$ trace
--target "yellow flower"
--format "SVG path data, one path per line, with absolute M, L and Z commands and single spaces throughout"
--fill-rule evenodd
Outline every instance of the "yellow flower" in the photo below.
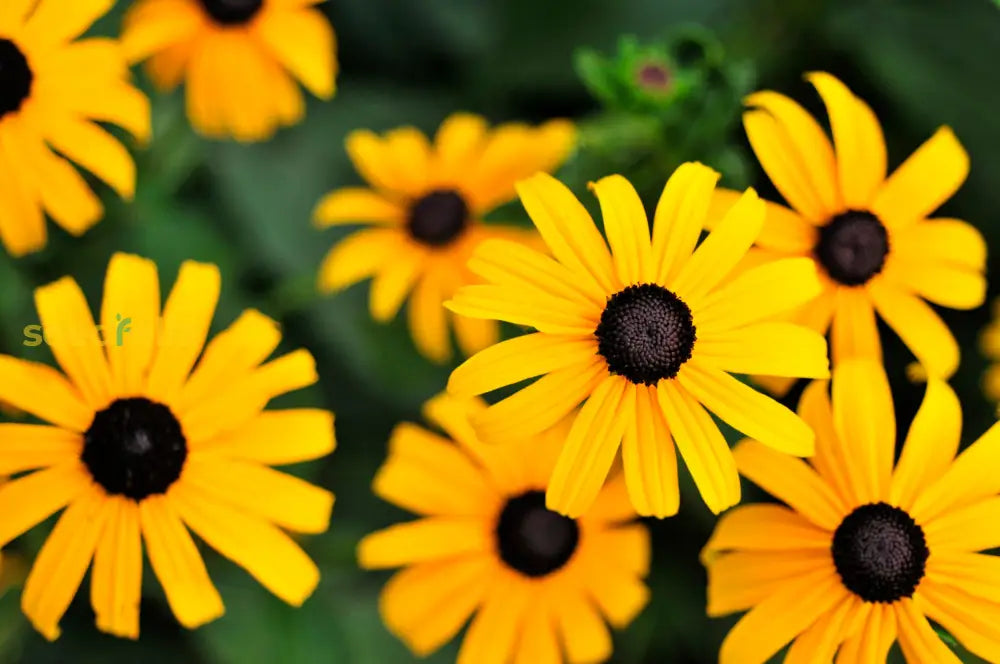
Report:
M 926 301 L 957 309 L 972 309 L 984 303 L 986 245 L 978 230 L 958 219 L 927 218 L 956 192 L 968 175 L 968 156 L 950 129 L 942 127 L 888 178 L 886 146 L 879 123 L 870 108 L 841 82 L 825 72 L 807 75 L 825 103 L 832 127 L 833 147 L 818 123 L 798 104 L 780 93 L 765 91 L 748 96 L 744 124 L 751 144 L 763 168 L 792 209 L 769 203 L 764 228 L 758 239 L 754 263 L 790 256 L 809 256 L 821 270 L 824 292 L 794 314 L 793 319 L 823 333 L 830 329 L 833 363 L 851 355 L 882 359 L 875 311 L 898 335 L 929 373 L 947 379 L 959 365 L 959 348 L 951 332 Z M 737 192 L 719 191 L 709 218 L 710 226 L 736 200 Z M 778 393 L 786 391 L 791 381 L 764 381 Z
M 135 63 L 149 58 L 147 71 L 156 87 L 169 91 L 186 79 L 187 115 L 197 131 L 212 138 L 232 137 L 245 142 L 265 140 L 273 135 L 278 128 L 297 124 L 305 114 L 304 98 L 293 77 L 319 98 L 328 99 L 334 95 L 337 65 L 335 35 L 325 16 L 312 6 L 323 0 L 138 0 L 126 16 L 122 42 L 129 60 Z
M 457 313 L 535 327 L 538 332 L 502 342 L 471 358 L 452 373 L 448 390 L 459 395 L 481 394 L 541 375 L 541 379 L 491 407 L 474 421 L 484 439 L 515 439 L 543 431 L 585 401 L 569 435 L 548 487 L 547 506 L 570 516 L 583 515 L 597 494 L 621 445 L 625 476 L 633 505 L 641 515 L 667 516 L 678 511 L 675 442 L 708 506 L 716 513 L 740 501 L 740 483 L 730 449 L 706 408 L 734 427 L 792 455 L 812 455 L 814 434 L 793 412 L 731 376 L 729 372 L 828 377 L 826 343 L 820 334 L 789 323 L 768 322 L 769 317 L 813 299 L 821 287 L 812 260 L 791 258 L 726 279 L 751 246 L 763 222 L 764 205 L 750 189 L 716 230 L 695 250 L 718 174 L 699 163 L 681 165 L 666 185 L 654 215 L 652 238 L 641 200 L 622 176 L 608 176 L 592 186 L 600 203 L 611 252 L 588 213 L 566 187 L 543 173 L 518 184 L 521 199 L 556 260 L 506 241 L 484 243 L 469 266 L 489 283 L 462 288 L 448 305 Z
M 993 363 L 986 371 L 983 377 L 983 390 L 987 397 L 995 402 L 1000 402 L 1000 299 L 993 301 L 992 312 L 992 320 L 984 329 L 980 339 L 980 343 L 983 354 Z
M 246 570 L 279 598 L 298 606 L 314 591 L 320 573 L 311 560 L 284 531 L 319 533 L 327 529 L 333 498 L 328 492 L 268 467 L 322 457 L 334 447 L 332 413 L 306 409 L 263 411 L 269 399 L 317 380 L 311 355 L 300 350 L 265 363 L 281 339 L 277 323 L 250 309 L 205 347 L 221 284 L 216 266 L 186 261 L 161 313 L 157 268 L 149 259 L 117 253 L 109 265 L 100 317 L 104 346 L 80 287 L 68 277 L 36 290 L 35 301 L 47 341 L 65 375 L 45 365 L 0 355 L 0 398 L 50 424 L 0 424 L 0 474 L 25 474 L 0 487 L 0 546 L 66 507 L 35 561 L 22 593 L 22 609 L 37 630 L 50 640 L 59 637 L 58 623 L 91 566 L 91 599 L 99 629 L 130 638 L 138 637 L 143 547 L 179 622 L 193 628 L 223 615 L 223 605 L 188 529 Z
M 959 664 L 959 660 L 938 637 L 927 618 L 944 627 L 969 650 L 990 662 L 1000 661 L 1000 643 L 995 626 L 1000 622 L 1000 559 L 977 552 L 1000 547 L 1000 427 L 996 426 L 956 458 L 960 438 L 961 410 L 956 396 L 942 380 L 932 378 L 894 469 L 896 422 L 887 379 L 881 367 L 871 360 L 854 359 L 833 367 L 832 407 L 825 380 L 813 383 L 804 393 L 798 411 L 817 433 L 816 454 L 810 463 L 773 452 L 755 441 L 744 441 L 734 450 L 739 468 L 746 477 L 788 505 L 763 504 L 740 506 L 721 519 L 703 554 L 709 575 L 708 613 L 715 616 L 751 609 L 736 625 L 723 643 L 719 664 L 763 664 L 793 639 L 784 664 L 831 662 L 839 647 L 838 662 L 885 663 L 888 650 L 897 639 L 909 663 Z
M 626 627 L 647 603 L 649 592 L 643 581 L 649 570 L 650 546 L 647 528 L 636 522 L 620 477 L 607 483 L 588 515 L 572 520 L 544 508 L 544 487 L 569 427 L 568 420 L 542 435 L 518 439 L 500 447 L 480 443 L 467 422 L 469 416 L 486 408 L 480 400 L 461 400 L 442 395 L 425 404 L 425 415 L 445 432 L 451 440 L 412 424 L 400 424 L 393 433 L 388 460 L 375 477 L 374 489 L 381 497 L 420 515 L 421 519 L 393 526 L 365 537 L 359 546 L 359 564 L 368 569 L 406 567 L 390 580 L 381 595 L 380 608 L 385 623 L 417 656 L 426 656 L 451 639 L 474 614 L 458 656 L 458 664 L 560 664 L 564 658 L 571 662 L 597 662 L 609 659 L 613 645 L 605 620 L 618 629 Z
M 447 312 L 441 306 L 459 286 L 475 281 L 465 266 L 473 250 L 486 239 L 500 237 L 523 242 L 533 242 L 536 236 L 518 228 L 480 224 L 483 215 L 515 197 L 514 182 L 535 172 L 555 169 L 567 158 L 575 139 L 574 127 L 567 121 L 551 121 L 537 128 L 511 123 L 489 130 L 484 118 L 460 112 L 449 117 L 439 129 L 433 147 L 422 133 L 410 127 L 396 129 L 381 137 L 369 131 L 354 131 L 347 139 L 347 151 L 356 168 L 372 188 L 346 187 L 328 194 L 317 207 L 315 217 L 319 227 L 359 223 L 372 226 L 352 234 L 331 250 L 320 269 L 319 287 L 332 292 L 374 275 L 370 304 L 372 316 L 381 322 L 392 319 L 412 289 L 408 323 L 416 346 L 426 357 L 442 363 L 452 356 Z M 497 324 L 458 316 L 452 321 L 460 348 L 467 356 L 498 341 Z
M 5 0 L 0 7 L 0 193 L 0 240 L 9 253 L 17 257 L 42 249 L 47 241 L 44 213 L 69 233 L 80 236 L 103 217 L 103 206 L 82 175 L 69 163 L 74 162 L 110 185 L 120 196 L 131 200 L 135 187 L 135 165 L 129 153 L 116 138 L 95 123 L 104 122 L 121 126 L 140 140 L 147 140 L 151 128 L 148 99 L 129 83 L 129 73 L 117 42 L 107 39 L 77 39 L 114 4 L 111 0 L 73 0 L 71 10 L 63 0 Z

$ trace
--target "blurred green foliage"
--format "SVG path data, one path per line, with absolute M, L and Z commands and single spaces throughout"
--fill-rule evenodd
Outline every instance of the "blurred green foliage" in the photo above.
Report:
M 188 130 L 180 95 L 154 97 L 155 140 L 137 154 L 140 176 L 136 201 L 125 205 L 99 187 L 108 206 L 108 217 L 82 239 L 70 239 L 50 225 L 54 240 L 42 254 L 16 261 L 0 255 L 0 343 L 4 352 L 51 361 L 46 347 L 23 347 L 23 327 L 38 322 L 31 305 L 31 288 L 69 273 L 78 279 L 96 306 L 106 264 L 113 251 L 134 251 L 157 260 L 164 284 L 171 284 L 182 259 L 214 261 L 223 268 L 224 284 L 215 330 L 229 324 L 243 307 L 256 307 L 282 321 L 286 349 L 306 346 L 318 357 L 321 384 L 283 399 L 280 404 L 322 404 L 336 411 L 339 448 L 330 459 L 294 470 L 338 493 L 331 532 L 303 541 L 324 572 L 318 592 L 299 611 L 285 606 L 229 562 L 206 550 L 209 567 L 227 605 L 226 617 L 193 633 L 177 626 L 150 571 L 145 576 L 141 640 L 134 644 L 100 635 L 95 629 L 85 586 L 64 620 L 62 640 L 50 645 L 33 633 L 19 613 L 17 591 L 0 598 L 0 662 L 102 664 L 187 662 L 191 664 L 386 664 L 413 661 L 403 647 L 383 629 L 377 614 L 377 594 L 387 575 L 356 570 L 353 550 L 361 535 L 409 516 L 371 496 L 369 485 L 394 422 L 418 419 L 419 404 L 443 388 L 449 367 L 431 367 L 417 355 L 400 321 L 384 327 L 369 320 L 364 284 L 335 297 L 320 297 L 312 289 L 316 265 L 344 229 L 317 231 L 309 224 L 313 205 L 329 188 L 360 183 L 343 152 L 343 140 L 349 130 L 411 124 L 431 132 L 451 110 L 480 111 L 494 121 L 565 116 L 580 120 L 584 145 L 561 175 L 585 201 L 587 180 L 618 171 L 633 179 L 650 207 L 675 163 L 696 157 L 723 171 L 730 187 L 752 183 L 770 198 L 776 196 L 749 156 L 734 104 L 751 82 L 788 93 L 819 112 L 818 100 L 800 75 L 821 68 L 839 76 L 872 104 L 885 126 L 893 166 L 943 123 L 953 126 L 973 157 L 970 181 L 944 211 L 977 224 L 992 245 L 1000 242 L 994 198 L 1000 175 L 1000 126 L 990 111 L 1000 106 L 994 66 L 1000 58 L 1000 15 L 988 0 L 618 0 L 489 0 L 483 3 L 454 0 L 339 0 L 325 6 L 338 33 L 343 75 L 332 103 L 311 103 L 307 120 L 267 144 L 250 146 L 205 142 Z M 710 664 L 732 620 L 710 620 L 704 616 L 704 573 L 696 558 L 714 522 L 684 476 L 681 516 L 649 525 L 654 535 L 653 602 L 627 631 L 616 636 L 615 663 Z M 976 349 L 977 332 L 988 318 L 986 309 L 943 313 L 964 348 L 963 366 L 953 382 L 965 405 L 965 443 L 983 433 L 996 416 L 978 391 L 983 362 Z M 900 423 L 909 423 L 923 394 L 905 379 L 906 352 L 890 335 L 884 335 Z M 679 74 L 670 97 L 661 98 L 629 88 L 630 73 L 647 57 Z M 708 69 L 687 70 L 670 37 L 691 24 L 712 29 L 701 38 Z M 710 70 L 723 72 L 717 105 L 708 112 L 689 91 L 710 80 Z M 34 554 L 49 527 L 43 526 L 13 544 L 12 552 Z M 125 2 L 95 32 L 115 33 Z M 517 204 L 502 209 L 507 218 L 528 223 Z M 454 661 L 454 644 L 429 661 Z M 761 500 L 761 493 L 746 484 L 746 500 Z

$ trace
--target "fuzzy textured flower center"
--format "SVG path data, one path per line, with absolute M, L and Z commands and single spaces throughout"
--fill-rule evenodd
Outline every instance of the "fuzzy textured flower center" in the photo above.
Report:
M 884 502 L 861 505 L 845 518 L 834 534 L 832 552 L 836 569 L 847 589 L 866 601 L 888 603 L 912 596 L 924 575 L 929 552 L 923 530 L 905 511 Z
M 865 283 L 882 270 L 889 250 L 888 236 L 885 227 L 877 217 L 869 212 L 852 210 L 836 216 L 827 225 L 820 229 L 819 238 L 815 251 L 818 260 L 833 279 L 847 286 L 857 286 Z
M 671 86 L 671 73 L 667 66 L 663 64 L 654 62 L 641 65 L 636 72 L 636 79 L 639 86 L 645 90 L 652 92 L 663 93 L 669 90 Z
M 496 531 L 497 543 L 501 559 L 511 568 L 527 576 L 538 577 L 552 573 L 567 563 L 577 548 L 579 537 L 579 529 L 576 521 L 547 509 L 545 505 L 545 494 L 541 491 L 531 491 L 509 499 L 500 515 Z
M 248 22 L 256 15 L 263 5 L 263 0 L 199 0 L 206 11 L 217 23 L 224 25 L 236 25 Z
M 691 356 L 696 339 L 696 332 L 690 308 L 670 290 L 654 284 L 631 285 L 609 298 L 595 332 L 598 342 L 598 351 L 605 358 L 610 373 L 623 376 L 634 384 L 655 385 L 658 381 L 675 377 L 680 368 Z
M 463 197 L 454 190 L 436 190 L 417 200 L 411 207 L 408 224 L 408 230 L 414 239 L 424 244 L 437 247 L 448 245 L 461 234 L 468 224 L 468 207 Z
M 187 444 L 179 422 L 167 406 L 142 398 L 126 398 L 114 401 L 108 408 L 96 414 L 90 427 L 85 434 L 82 459 L 96 482 L 111 494 L 124 495 L 137 501 L 154 494 L 162 494 L 179 478 L 187 456 Z
M 26 58 L 22 52 L 12 41 L 5 39 L 0 39 L 0 117 L 9 113 L 18 111 L 30 94 L 34 77 Z

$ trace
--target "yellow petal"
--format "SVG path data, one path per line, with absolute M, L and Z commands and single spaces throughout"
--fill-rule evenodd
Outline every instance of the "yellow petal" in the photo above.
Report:
M 172 611 L 180 624 L 192 629 L 222 616 L 224 612 L 222 601 L 210 579 L 198 549 L 168 498 L 164 496 L 149 496 L 140 503 L 140 523 L 150 564 L 162 587 Z
M 798 410 L 799 416 L 816 432 L 816 453 L 808 460 L 825 481 L 835 492 L 845 506 L 866 503 L 867 490 L 864 478 L 853 474 L 847 459 L 847 453 L 854 453 L 853 447 L 841 443 L 834 425 L 832 407 L 828 393 L 829 381 L 816 380 L 806 387 L 799 401 Z M 859 485 L 860 493 L 855 490 L 855 484 Z
M 613 175 L 604 178 L 590 185 L 600 203 L 604 226 L 619 282 L 623 286 L 646 282 L 652 277 L 652 257 L 650 239 L 649 224 L 643 204 L 634 188 L 626 179 L 619 175 Z
M 837 172 L 844 205 L 850 209 L 867 209 L 875 193 L 885 178 L 887 166 L 886 147 L 880 124 L 870 107 L 835 77 L 822 71 L 807 75 L 807 79 L 814 85 L 822 98 L 828 112 L 836 150 Z
M 376 321 L 387 322 L 394 317 L 426 266 L 426 257 L 423 252 L 411 250 L 396 256 L 394 261 L 386 265 L 375 275 L 370 292 L 370 308 L 372 316 Z
M 452 319 L 459 348 L 464 356 L 468 357 L 500 342 L 500 327 L 497 321 L 472 318 L 460 315 L 453 315 Z
M 491 580 L 492 567 L 496 565 L 488 556 L 471 556 L 459 559 L 421 564 L 402 570 L 393 576 L 382 591 L 379 602 L 380 613 L 388 628 L 406 643 L 416 656 L 425 656 L 438 649 L 459 632 L 472 613 L 481 604 Z
M 52 147 L 66 157 L 89 171 L 109 185 L 124 199 L 131 200 L 135 192 L 136 168 L 132 157 L 123 145 L 109 133 L 94 123 L 70 117 L 53 118 L 45 124 L 45 137 Z
M 871 209 L 882 221 L 891 227 L 902 227 L 918 221 L 931 214 L 954 194 L 965 181 L 969 170 L 969 157 L 950 128 L 942 127 L 889 176 L 875 198 Z
M 764 223 L 756 239 L 757 246 L 783 254 L 807 254 L 813 250 L 818 240 L 818 231 L 816 227 L 803 219 L 798 213 L 780 204 L 764 201 L 765 209 Z M 706 220 L 706 228 L 713 229 L 717 226 L 730 210 L 744 196 L 743 192 L 720 188 L 714 192 Z
M 785 645 L 807 629 L 815 620 L 838 604 L 846 593 L 831 564 L 828 568 L 788 581 L 781 590 L 771 595 L 743 617 L 729 633 L 723 642 L 719 658 L 720 664 L 764 664 Z
M 717 331 L 737 328 L 748 324 L 773 318 L 782 313 L 789 312 L 819 296 L 823 291 L 815 263 L 811 258 L 798 257 L 777 260 L 745 271 L 710 294 L 694 312 L 695 324 L 698 329 Z
M 931 379 L 928 383 L 924 399 L 911 425 L 893 476 L 890 496 L 892 503 L 907 508 L 911 506 L 921 491 L 943 475 L 948 469 L 958 449 L 961 435 L 962 415 L 960 403 L 953 390 L 943 381 Z
M 402 224 L 406 215 L 404 207 L 384 197 L 371 189 L 356 187 L 348 187 L 329 192 L 318 204 L 313 215 L 316 225 L 321 228 L 337 225 L 364 223 L 383 224 Z
M 712 617 L 719 617 L 750 609 L 780 591 L 788 582 L 829 568 L 832 563 L 831 552 L 818 549 L 805 551 L 797 550 L 765 551 L 737 551 L 720 556 L 708 565 L 707 614 Z
M 677 382 L 708 409 L 737 430 L 779 451 L 798 456 L 811 456 L 814 451 L 814 434 L 808 425 L 789 409 L 768 396 L 720 370 L 688 363 L 678 373 Z
M 698 364 L 731 373 L 753 375 L 824 378 L 829 376 L 829 365 L 826 340 L 822 334 L 799 325 L 781 322 L 764 322 L 699 337 L 695 345 L 694 358 Z
M 255 310 L 250 309 L 244 311 L 230 326 L 216 336 L 208 343 L 195 368 L 181 388 L 179 395 L 170 405 L 179 413 L 185 413 L 205 400 L 217 396 L 245 377 L 267 359 L 278 345 L 281 339 L 281 330 L 277 322 Z
M 941 639 L 918 608 L 913 599 L 905 598 L 894 605 L 898 624 L 899 638 L 901 649 L 907 661 L 918 662 L 933 662 L 943 664 L 961 664 L 961 660 L 953 652 Z
M 424 515 L 445 515 L 490 516 L 499 508 L 499 495 L 488 481 L 484 470 L 477 465 L 472 458 L 453 443 L 413 424 L 401 423 L 394 428 L 390 441 L 389 456 L 377 473 L 373 482 L 373 491 L 380 497 L 409 511 Z
M 77 38 L 89 29 L 91 25 L 110 10 L 114 4 L 114 0 L 79 0 L 70 6 L 55 0 L 41 0 L 25 26 L 26 38 L 30 38 L 37 45 L 51 45 Z
M 562 299 L 533 288 L 474 284 L 460 288 L 445 305 L 450 310 L 458 314 L 471 317 L 505 321 L 518 325 L 529 326 L 550 334 L 577 335 L 592 336 L 599 320 L 600 311 L 591 306 L 585 306 L 570 300 Z
M 332 452 L 335 447 L 333 412 L 315 409 L 266 410 L 243 428 L 212 440 L 199 449 L 269 465 L 284 465 L 317 459 Z
M 139 62 L 172 45 L 184 42 L 193 37 L 206 23 L 205 15 L 196 4 L 181 0 L 145 0 L 134 4 L 127 13 L 124 20 L 124 29 L 121 37 L 124 54 L 130 63 Z
M 533 333 L 507 340 L 484 350 L 467 360 L 454 371 L 448 381 L 448 389 L 452 394 L 467 396 L 483 394 L 508 385 L 513 385 L 527 379 L 546 374 L 574 365 L 592 362 L 597 353 L 596 343 L 593 339 L 538 333 Z
M 217 454 L 190 454 L 184 466 L 183 481 L 192 485 L 205 495 L 247 514 L 273 523 L 288 531 L 318 534 L 327 530 L 334 501 L 333 495 L 329 492 L 291 475 L 279 472 L 257 463 L 223 458 Z
M 792 643 L 785 656 L 784 664 L 811 664 L 816 661 L 832 662 L 837 653 L 848 618 L 857 612 L 861 603 L 860 599 L 852 595 L 842 600 L 833 611 L 820 617 Z
M 523 624 L 523 629 L 514 659 L 512 664 L 562 664 L 562 652 L 549 607 L 539 603 L 527 608 Z
M 743 114 L 744 127 L 754 153 L 775 187 L 796 211 L 812 223 L 818 225 L 840 210 L 841 204 L 835 185 L 837 180 L 833 150 L 822 130 L 811 116 L 799 105 L 783 95 L 771 92 L 754 94 L 746 100 L 748 104 L 757 106 L 765 110 L 749 110 Z
M 652 251 L 656 269 L 654 283 L 670 283 L 692 253 L 706 221 L 715 186 L 720 176 L 717 172 L 697 162 L 690 162 L 681 165 L 669 178 L 661 194 L 655 211 L 652 234 Z
M 870 284 L 869 291 L 877 311 L 931 375 L 946 379 L 954 373 L 958 366 L 960 353 L 956 340 L 948 328 L 933 309 L 917 296 L 902 290 L 878 278 Z
M 314 94 L 321 99 L 329 99 L 333 95 L 335 87 L 334 79 L 336 70 L 335 54 L 336 46 L 333 30 L 325 16 L 319 11 L 312 9 L 303 9 L 296 11 L 270 11 L 253 23 L 250 29 L 257 35 L 276 58 Z
M 72 278 L 66 277 L 35 290 L 35 303 L 48 344 L 60 365 L 79 390 L 89 406 L 97 410 L 105 408 L 112 398 L 112 380 L 98 331 L 83 292 Z
M 118 396 L 141 394 L 149 367 L 153 359 L 160 322 L 160 293 L 157 267 L 153 261 L 128 254 L 118 253 L 112 257 L 106 274 L 101 312 L 101 327 L 112 378 Z
M 893 234 L 892 243 L 892 255 L 901 257 L 908 261 L 927 263 L 940 263 L 981 273 L 985 268 L 987 253 L 987 246 L 983 235 L 977 228 L 966 222 L 958 219 L 937 218 L 914 224 Z
M 358 545 L 358 563 L 364 569 L 389 568 L 491 551 L 495 544 L 494 525 L 479 517 L 429 517 L 405 523 L 400 523 L 366 536 Z
M 59 622 L 70 604 L 89 566 L 97 544 L 110 514 L 107 497 L 99 487 L 91 484 L 65 511 L 50 534 L 38 555 L 27 579 L 21 599 L 22 610 L 35 628 L 48 640 L 55 640 L 60 635 Z
M 898 259 L 890 261 L 885 270 L 886 278 L 896 283 L 902 289 L 909 290 L 935 304 L 946 307 L 964 310 L 974 309 L 985 303 L 987 286 L 984 274 L 962 267 L 954 266 L 935 261 L 907 261 Z
M 184 522 L 207 544 L 240 566 L 277 597 L 294 606 L 300 606 L 312 593 L 319 581 L 319 570 L 305 552 L 284 532 L 264 520 L 250 516 L 244 512 L 213 500 L 206 494 L 183 482 L 173 485 L 169 498 Z
M 961 589 L 945 585 L 932 578 L 928 578 L 919 586 L 918 603 L 925 610 L 926 616 L 941 626 L 971 652 L 987 661 L 996 661 L 1000 656 L 1000 609 L 993 598 L 985 599 L 973 595 Z
M 441 183 L 460 181 L 466 174 L 470 164 L 481 155 L 488 129 L 487 122 L 482 116 L 461 112 L 452 114 L 441 123 L 435 138 L 435 170 Z
M 644 386 L 636 386 L 636 408 L 634 417 L 628 417 L 622 445 L 622 459 L 628 492 L 632 504 L 639 515 L 663 518 L 676 514 L 679 508 L 679 494 L 676 453 L 668 427 L 657 399 L 655 388 Z
M 484 412 L 473 418 L 473 424 L 484 441 L 509 442 L 542 432 L 559 422 L 589 396 L 607 376 L 607 370 L 603 363 L 594 361 L 571 366 L 550 373 L 512 395 L 491 406 Z
M 556 602 L 553 608 L 568 660 L 572 662 L 603 662 L 610 658 L 612 651 L 612 641 L 609 629 L 593 604 L 585 599 L 569 595 Z
M 929 547 L 937 551 L 952 551 L 967 552 L 982 551 L 1000 547 L 1000 497 L 992 497 L 958 507 L 948 502 L 938 509 L 937 505 L 922 499 L 925 494 L 932 500 L 938 495 L 937 490 L 923 494 L 909 511 L 916 521 L 922 524 Z
M 610 253 L 588 212 L 567 187 L 554 178 L 544 173 L 540 173 L 518 183 L 517 191 L 526 210 L 556 259 L 572 270 L 578 279 L 594 284 L 605 293 L 617 292 L 613 278 L 614 270 Z
M 4 355 L 0 355 L 0 399 L 4 402 L 34 415 L 41 419 L 77 432 L 82 432 L 88 429 L 93 419 L 94 411 L 84 400 L 78 389 L 59 372 L 44 364 L 26 361 Z
M 717 514 L 740 501 L 740 483 L 735 461 L 724 437 L 711 417 L 697 401 L 684 389 L 672 381 L 660 381 L 658 388 L 658 399 L 668 426 L 672 433 L 678 449 L 704 501 L 711 511 Z
M 616 456 L 628 421 L 636 417 L 634 387 L 621 378 L 608 376 L 600 383 L 587 400 L 576 417 L 551 476 L 546 495 L 546 508 L 576 519 L 586 512 L 596 499 Z
M 996 424 L 960 454 L 942 476 L 918 495 L 913 505 L 913 515 L 925 521 L 930 520 L 954 508 L 968 505 L 973 502 L 991 497 L 1000 492 L 1000 480 L 990 471 L 992 464 L 1000 460 L 1000 425 Z
M 46 245 L 47 235 L 46 224 L 38 194 L 30 185 L 26 174 L 16 167 L 10 157 L 5 154 L 0 160 L 0 237 L 6 250 L 14 257 L 19 257 L 39 250 Z
M 832 534 L 821 529 L 793 510 L 781 505 L 771 504 L 749 504 L 740 506 L 721 517 L 702 553 L 703 562 L 710 564 L 720 552 L 732 550 L 766 551 L 801 550 L 824 550 L 829 552 L 832 542 Z
M 135 639 L 139 637 L 139 618 L 142 583 L 142 544 L 138 503 L 122 496 L 114 496 L 107 499 L 109 513 L 105 527 L 97 542 L 91 575 L 91 602 L 95 613 L 98 629 L 120 637 Z
M 832 386 L 833 420 L 838 439 L 845 448 L 844 458 L 850 480 L 854 487 L 854 495 L 864 502 L 878 502 L 885 499 L 889 493 L 895 452 L 896 430 L 895 411 L 887 377 L 881 365 L 869 360 L 856 360 L 835 365 Z
M 839 526 L 850 506 L 844 504 L 819 475 L 802 460 L 777 452 L 753 440 L 745 440 L 735 448 L 734 455 L 741 474 L 775 497 L 787 504 L 819 527 L 832 532 Z
M 0 506 L 5 510 L 0 516 L 0 545 L 5 545 L 71 502 L 88 490 L 92 483 L 91 477 L 82 464 L 75 462 L 46 469 L 8 482 L 0 486 Z
M 457 664 L 505 664 L 511 660 L 522 628 L 525 612 L 531 604 L 534 587 L 521 577 L 505 570 L 497 574 L 481 608 L 469 626 L 457 658 Z
M 881 361 L 882 355 L 881 344 L 876 322 L 872 291 L 862 288 L 854 288 L 838 287 L 835 292 L 835 306 L 831 329 L 831 354 L 834 366 L 849 359 L 869 359 L 877 362 Z
M 348 155 L 360 175 L 370 184 L 377 189 L 386 192 L 414 197 L 420 196 L 425 185 L 426 171 L 419 173 L 411 173 L 409 169 L 426 167 L 426 160 L 421 164 L 421 154 L 424 160 L 428 159 L 428 152 L 421 152 L 420 139 L 413 135 L 414 130 L 410 129 L 407 134 L 411 137 L 406 145 L 413 146 L 408 151 L 397 154 L 388 138 L 384 139 L 369 130 L 355 130 L 348 135 L 345 144 Z M 430 150 L 425 144 L 423 150 Z
M 182 265 L 177 279 L 164 307 L 163 311 L 159 349 L 150 367 L 146 390 L 150 396 L 165 402 L 181 389 L 204 346 L 218 299 L 221 283 L 221 277 L 217 266 L 186 260 Z
M 28 470 L 71 463 L 80 455 L 83 445 L 83 437 L 78 433 L 57 427 L 33 424 L 3 423 L 0 427 L 0 473 L 7 476 Z
M 762 228 L 765 211 L 764 205 L 753 190 L 749 189 L 737 203 L 728 211 L 726 215 L 678 272 L 676 277 L 669 285 L 670 290 L 674 291 L 686 302 L 694 303 L 700 301 L 727 276 L 746 255 Z

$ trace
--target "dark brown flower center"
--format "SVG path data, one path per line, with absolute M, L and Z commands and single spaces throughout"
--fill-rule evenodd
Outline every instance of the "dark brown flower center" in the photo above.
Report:
M 97 413 L 90 427 L 85 434 L 82 459 L 93 477 L 109 494 L 126 496 L 136 500 L 141 500 L 151 495 L 164 493 L 179 478 L 187 456 L 187 444 L 179 422 L 167 406 L 142 398 L 117 399 L 106 409 Z
M 877 217 L 869 212 L 852 210 L 836 216 L 825 226 L 820 229 L 819 238 L 815 250 L 817 259 L 831 277 L 843 285 L 852 286 L 862 285 L 882 270 L 889 250 L 888 236 L 885 227 Z
M 696 339 L 696 332 L 690 308 L 672 292 L 656 284 L 631 285 L 609 298 L 595 331 L 599 352 L 607 362 L 610 373 L 623 376 L 635 384 L 654 385 L 661 380 L 675 377 L 680 368 L 691 356 Z
M 0 39 L 0 117 L 9 113 L 18 111 L 31 92 L 33 80 L 33 74 L 25 56 L 22 52 L 12 41 L 5 39 Z
M 455 190 L 436 190 L 415 201 L 410 210 L 408 229 L 414 239 L 429 246 L 440 247 L 450 244 L 464 231 L 468 224 L 469 209 L 465 199 Z
M 867 602 L 889 603 L 912 596 L 924 575 L 929 552 L 923 530 L 905 510 L 880 502 L 860 506 L 845 518 L 835 532 L 831 549 L 836 569 L 846 588 Z
M 200 0 L 201 4 L 214 21 L 223 25 L 237 25 L 249 22 L 262 8 L 263 0 Z
M 546 508 L 544 491 L 530 491 L 509 499 L 500 515 L 496 531 L 497 543 L 501 559 L 511 568 L 527 576 L 536 577 L 547 575 L 559 569 L 569 561 L 578 546 L 579 530 L 576 520 L 561 515 Z

